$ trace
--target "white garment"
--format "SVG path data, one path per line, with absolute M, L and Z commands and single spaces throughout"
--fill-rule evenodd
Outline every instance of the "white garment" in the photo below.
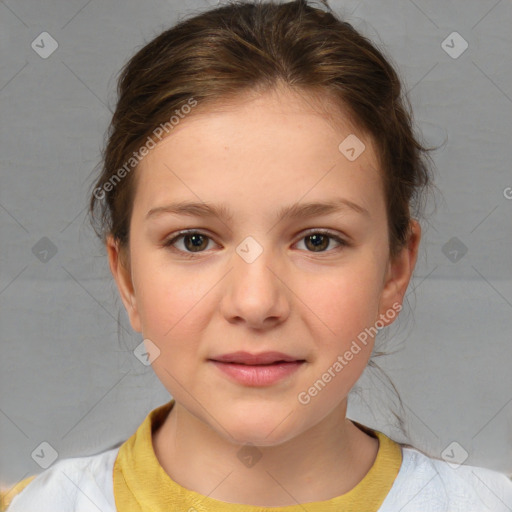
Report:
M 504 474 L 484 468 L 462 465 L 455 469 L 443 461 L 431 458 L 412 448 L 402 447 L 403 459 L 399 472 L 390 491 L 378 512 L 512 512 L 512 481 Z M 14 497 L 6 512 L 117 512 L 113 492 L 113 467 L 120 446 L 98 454 L 85 457 L 63 459 L 37 476 L 21 493 Z
M 62 459 L 38 475 L 17 495 L 12 500 L 6 512 L 117 512 L 115 504 L 113 489 L 113 467 L 120 446 L 91 456 Z

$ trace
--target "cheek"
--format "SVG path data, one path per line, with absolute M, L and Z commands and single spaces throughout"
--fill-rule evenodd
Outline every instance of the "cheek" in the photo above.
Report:
M 364 270 L 352 265 L 336 269 L 331 273 L 309 279 L 305 282 L 297 283 L 298 295 L 307 306 L 312 318 L 317 320 L 318 328 L 323 330 L 326 335 L 322 338 L 342 348 L 343 344 L 355 337 L 362 331 L 374 323 L 377 317 L 381 288 L 379 269 L 375 267 L 364 266 Z
M 317 392 L 322 395 L 321 400 L 313 400 L 317 407 L 329 409 L 337 404 L 342 397 L 346 396 L 363 372 L 368 363 L 374 344 L 371 329 L 378 317 L 379 298 L 381 289 L 380 268 L 376 264 L 361 264 L 365 271 L 357 265 L 349 265 L 345 268 L 338 268 L 329 275 L 319 276 L 309 282 L 309 286 L 302 285 L 298 294 L 308 307 L 304 310 L 309 317 L 308 323 L 315 346 L 315 362 L 311 369 L 311 373 L 306 380 L 313 394 Z
M 142 324 L 144 336 L 150 339 L 154 337 L 158 345 L 182 344 L 188 347 L 193 336 L 205 328 L 206 317 L 200 314 L 202 304 L 213 285 L 207 277 L 201 280 L 193 270 L 181 270 L 177 272 L 170 272 L 166 265 L 161 267 L 153 263 L 145 265 L 141 260 L 139 265 L 134 264 L 134 281 L 136 289 L 137 305 Z M 181 344 L 179 340 L 184 340 Z M 187 339 L 189 343 L 185 343 Z
M 185 376 L 193 375 L 200 359 L 200 342 L 205 316 L 200 313 L 204 307 L 204 297 L 208 290 L 206 283 L 202 288 L 193 277 L 181 272 L 168 276 L 169 272 L 155 271 L 147 272 L 143 270 L 136 275 L 140 285 L 137 303 L 139 308 L 143 335 L 158 347 L 159 353 L 152 363 L 153 370 L 166 389 L 170 391 L 174 397 L 186 401 L 187 396 L 182 396 L 182 383 L 186 380 Z

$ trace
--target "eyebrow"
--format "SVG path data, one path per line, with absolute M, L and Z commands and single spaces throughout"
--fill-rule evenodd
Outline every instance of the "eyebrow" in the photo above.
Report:
M 325 202 L 311 202 L 301 204 L 297 203 L 281 208 L 277 213 L 277 218 L 281 220 L 286 217 L 297 219 L 303 219 L 347 211 L 352 211 L 367 217 L 371 217 L 369 211 L 363 207 L 345 198 L 337 198 L 333 200 Z M 225 204 L 211 204 L 203 202 L 197 202 L 183 201 L 153 208 L 146 215 L 146 220 L 152 217 L 165 213 L 179 215 L 202 217 L 214 216 L 229 221 L 233 220 L 233 214 Z

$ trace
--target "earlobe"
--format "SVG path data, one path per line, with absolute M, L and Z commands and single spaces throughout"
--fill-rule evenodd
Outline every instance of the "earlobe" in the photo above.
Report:
M 384 314 L 391 309 L 402 303 L 416 264 L 421 236 L 421 228 L 419 224 L 416 220 L 411 220 L 408 241 L 396 256 L 389 261 L 380 303 L 379 314 Z
M 132 328 L 137 332 L 142 332 L 139 314 L 137 306 L 131 274 L 129 266 L 124 262 L 118 241 L 109 235 L 106 243 L 109 265 L 110 269 L 115 281 L 125 308 L 129 317 Z

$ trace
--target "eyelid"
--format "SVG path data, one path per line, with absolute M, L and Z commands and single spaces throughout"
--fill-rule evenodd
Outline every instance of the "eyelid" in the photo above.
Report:
M 339 231 L 326 228 L 310 228 L 305 230 L 304 230 L 299 233 L 301 237 L 301 238 L 307 236 L 307 235 L 316 233 L 328 235 L 333 237 L 336 238 L 336 237 L 342 239 L 348 243 L 348 240 L 345 240 L 345 238 L 349 238 L 341 232 Z
M 164 239 L 161 245 L 165 247 L 172 247 L 172 244 L 176 242 L 178 239 L 182 238 L 187 235 L 196 234 L 202 235 L 206 237 L 210 240 L 216 243 L 213 236 L 206 230 L 204 230 L 197 228 L 189 228 L 191 229 L 186 229 L 175 232 L 170 235 Z
M 317 252 L 311 251 L 306 251 L 311 254 L 323 255 L 327 255 L 331 253 L 337 249 L 344 247 L 348 247 L 352 246 L 352 242 L 350 241 L 349 237 L 338 231 L 333 230 L 325 228 L 311 228 L 304 231 L 300 232 L 300 236 L 297 241 L 294 245 L 299 242 L 304 238 L 311 234 L 318 234 L 327 236 L 337 242 L 339 246 L 335 248 L 328 251 L 321 251 Z

